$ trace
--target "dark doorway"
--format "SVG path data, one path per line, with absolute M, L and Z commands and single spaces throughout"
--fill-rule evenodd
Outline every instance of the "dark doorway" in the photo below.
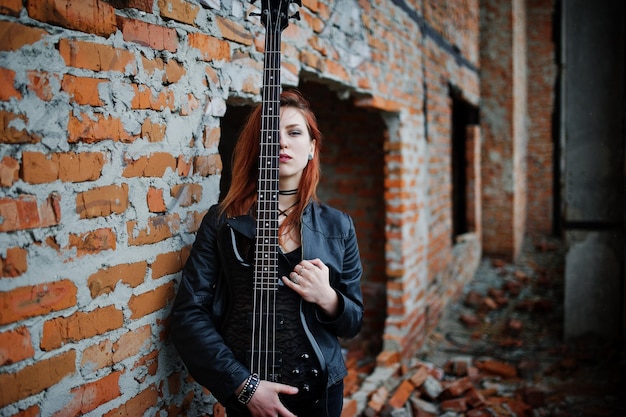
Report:
M 451 166 L 452 178 L 452 217 L 453 221 L 452 236 L 453 245 L 457 236 L 470 232 L 468 224 L 468 204 L 470 204 L 468 192 L 468 163 L 467 126 L 478 124 L 478 109 L 470 103 L 464 99 L 459 90 L 451 86 L 451 92 L 452 110 L 451 112 L 452 136 L 451 140 L 452 144 Z

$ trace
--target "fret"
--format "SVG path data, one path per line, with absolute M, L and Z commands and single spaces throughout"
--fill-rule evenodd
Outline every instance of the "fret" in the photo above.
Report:
M 281 55 L 280 46 L 281 42 L 280 31 L 267 31 L 265 48 L 262 95 L 263 99 L 262 106 L 260 140 L 259 170 L 256 225 L 257 229 L 255 266 L 255 289 L 262 291 L 266 290 L 275 291 L 278 287 L 278 163 L 278 158 L 280 150 L 279 135 L 280 99 L 280 63 Z

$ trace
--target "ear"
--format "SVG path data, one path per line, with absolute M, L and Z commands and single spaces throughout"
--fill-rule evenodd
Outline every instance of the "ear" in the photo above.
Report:
M 313 156 L 313 157 L 315 156 L 316 146 L 316 142 L 313 138 L 313 140 L 311 140 L 310 145 L 309 154 Z

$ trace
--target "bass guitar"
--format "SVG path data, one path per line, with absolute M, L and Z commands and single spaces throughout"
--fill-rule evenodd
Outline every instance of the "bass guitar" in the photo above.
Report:
M 221 332 L 227 345 L 231 348 L 236 358 L 248 366 L 251 372 L 259 375 L 260 379 L 291 385 L 300 389 L 297 395 L 283 395 L 281 399 L 287 408 L 306 406 L 318 400 L 325 390 L 327 379 L 325 362 L 318 346 L 308 328 L 303 312 L 303 301 L 301 297 L 282 283 L 278 273 L 278 188 L 280 93 L 281 32 L 288 26 L 288 19 L 298 15 L 290 11 L 290 6 L 301 5 L 301 1 L 275 0 L 262 0 L 261 17 L 266 30 L 262 100 L 259 167 L 256 213 L 256 220 L 250 217 L 238 218 L 232 221 L 254 221 L 256 229 L 254 241 L 227 223 L 218 233 L 218 243 L 227 276 L 225 280 L 229 302 Z

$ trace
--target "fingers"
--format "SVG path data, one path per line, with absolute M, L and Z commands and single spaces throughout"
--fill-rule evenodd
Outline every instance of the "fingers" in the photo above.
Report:
M 298 393 L 298 388 L 291 386 L 262 380 L 257 390 L 247 405 L 253 416 L 274 417 L 274 416 L 287 417 L 297 417 L 285 407 L 280 400 L 279 394 L 292 395 Z
M 296 387 L 284 384 L 277 383 L 273 383 L 277 392 L 282 394 L 293 395 L 297 394 L 298 392 L 298 388 Z

